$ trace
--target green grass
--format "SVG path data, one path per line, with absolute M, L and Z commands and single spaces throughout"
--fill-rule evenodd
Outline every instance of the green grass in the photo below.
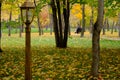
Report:
M 18 28 L 12 28 L 11 30 L 11 34 L 15 34 L 20 32 L 20 29 Z M 31 32 L 34 33 L 38 32 L 38 28 L 31 28 Z M 50 29 L 48 28 L 49 29 L 44 28 L 43 31 L 46 33 L 50 33 Z M 8 33 L 8 29 L 6 28 L 4 29 L 2 29 L 3 34 L 4 33 Z M 24 31 L 25 33 L 25 28 Z
M 60 49 L 55 47 L 55 41 L 54 36 L 48 35 L 38 36 L 38 34 L 36 34 L 32 33 L 31 42 L 32 48 L 32 76 L 33 80 L 44 80 L 48 79 L 59 80 L 87 80 L 90 73 L 92 58 L 92 52 L 91 45 L 92 47 L 91 39 L 89 38 L 80 38 L 79 35 L 69 37 L 68 42 L 68 48 L 64 49 Z M 2 41 L 2 47 L 3 51 L 2 55 L 0 52 L 0 80 L 24 80 L 24 64 L 25 52 L 24 54 L 25 48 L 25 40 L 24 35 L 21 39 L 19 36 L 19 34 L 12 34 L 11 38 L 6 35 L 8 34 L 3 34 Z M 119 64 L 120 60 L 120 54 L 119 56 L 120 48 L 120 41 L 113 40 L 109 40 L 101 39 L 101 48 L 100 69 L 100 73 L 104 80 L 119 80 L 120 78 L 120 70 L 119 72 L 120 66 Z
M 55 40 L 53 35 L 44 35 L 40 36 L 37 34 L 32 33 L 31 40 L 31 45 L 34 46 L 42 46 L 40 47 L 44 46 L 55 47 Z M 68 47 L 72 47 L 87 48 L 91 48 L 92 46 L 92 42 L 91 38 L 80 38 L 79 35 L 75 35 L 77 36 L 70 36 L 68 39 Z M 19 34 L 12 34 L 11 37 L 8 37 L 7 34 L 3 34 L 2 41 L 2 46 L 24 46 L 25 39 L 24 34 L 21 39 L 19 36 Z M 120 48 L 120 41 L 118 40 L 112 40 L 102 39 L 101 38 L 100 43 L 101 48 L 106 48 L 111 49 L 109 48 L 113 49 Z

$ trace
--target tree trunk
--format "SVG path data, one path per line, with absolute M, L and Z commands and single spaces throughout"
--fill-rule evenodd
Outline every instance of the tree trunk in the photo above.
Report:
M 117 31 L 118 22 L 116 22 L 114 30 L 114 32 L 118 32 Z
M 69 25 L 69 12 L 70 14 L 69 5 L 69 0 L 63 0 L 63 4 L 61 3 L 62 1 L 61 2 L 58 0 L 51 0 L 51 4 L 53 15 L 54 30 L 56 42 L 56 47 L 62 48 L 66 48 L 67 46 L 68 33 Z M 60 12 L 62 12 L 60 8 L 62 4 L 63 5 L 66 7 L 63 7 L 63 16 L 62 18 L 62 13 Z
M 94 13 L 94 9 L 92 5 L 91 9 L 92 9 L 91 13 L 92 13 L 90 20 L 90 34 L 92 38 L 93 29 L 94 21 L 94 15 L 93 17 Z
M 20 16 L 21 18 L 20 14 L 18 18 L 19 22 L 19 37 L 22 37 L 22 24 L 24 23 L 21 23 Z
M 82 28 L 81 37 L 84 37 L 85 27 L 85 4 L 83 4 L 82 9 Z
M 37 18 L 38 28 L 39 36 L 42 35 L 41 26 L 39 14 L 38 13 Z M 36 2 L 35 0 L 34 1 L 35 7 L 37 7 Z
M 59 37 L 58 28 L 57 15 L 57 11 L 55 3 L 55 0 L 51 0 L 51 4 L 53 16 L 54 28 L 55 37 L 56 47 L 59 47 L 59 43 L 60 45 L 59 40 L 60 40 Z
M 64 44 L 63 48 L 66 48 L 67 46 L 68 35 L 69 23 L 70 10 L 70 4 L 69 0 L 67 0 L 65 3 L 65 0 L 63 2 L 64 5 L 66 5 L 66 9 L 65 7 L 63 8 L 64 20 L 65 24 L 64 35 L 64 39 L 63 46 Z M 67 3 L 66 4 L 66 2 L 67 2 Z
M 11 25 L 9 23 L 8 28 L 8 36 L 11 36 Z M 12 18 L 12 10 L 11 10 L 9 15 L 10 17 L 9 18 L 9 22 L 11 22 Z
M 22 37 L 22 26 L 20 24 L 19 28 L 20 30 L 19 37 Z
M 2 52 L 1 43 L 2 34 L 1 25 L 1 10 L 2 2 L 0 2 L 0 52 Z
M 105 35 L 105 31 L 106 25 L 106 19 L 105 19 L 103 27 L 103 35 Z
M 62 31 L 63 33 L 62 28 L 62 20 L 61 15 L 60 4 L 59 0 L 56 0 L 57 8 L 58 13 L 58 17 L 59 23 L 58 21 L 59 25 L 58 24 L 59 28 L 59 33 L 60 37 L 59 35 L 60 39 L 59 37 L 60 41 L 59 47 L 61 47 L 63 46 L 63 36 Z
M 71 27 L 69 22 L 69 37 L 71 34 Z
M 113 34 L 113 30 L 115 22 L 113 20 L 113 22 L 111 30 L 111 34 Z
M 92 44 L 92 54 L 93 52 L 92 57 L 92 61 L 91 74 L 93 77 L 93 78 L 96 77 L 98 78 L 99 76 L 99 67 L 100 53 L 100 34 L 103 24 L 103 18 L 104 4 L 104 0 L 98 0 L 98 14 L 96 23 L 94 25 L 93 31 Z
M 49 24 L 50 30 L 50 35 L 52 35 L 53 29 L 53 18 L 51 13 L 50 16 L 50 26 Z
M 110 26 L 109 25 L 109 21 L 107 17 L 106 22 L 107 27 L 106 25 L 107 28 L 107 31 L 109 31 Z
M 52 35 L 53 29 L 53 20 L 52 13 L 50 11 L 50 5 L 48 5 L 49 18 L 50 23 L 49 24 L 50 31 L 50 35 Z
M 37 17 L 38 24 L 38 28 L 39 36 L 42 35 L 41 28 L 40 24 L 41 26 L 39 15 Z

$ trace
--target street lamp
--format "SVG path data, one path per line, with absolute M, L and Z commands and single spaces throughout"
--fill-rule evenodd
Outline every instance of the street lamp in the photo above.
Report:
M 27 0 L 22 4 L 21 8 L 20 6 L 21 12 L 21 16 L 23 23 L 27 24 L 26 25 L 25 30 L 25 40 L 26 38 L 25 43 L 25 80 L 32 80 L 32 76 L 31 73 L 32 75 L 31 70 L 31 37 L 30 33 L 31 31 L 30 24 L 32 23 L 34 15 L 34 10 L 35 8 L 34 3 L 30 2 Z

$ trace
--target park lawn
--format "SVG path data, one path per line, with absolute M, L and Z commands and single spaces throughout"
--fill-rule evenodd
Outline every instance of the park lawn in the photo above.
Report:
M 79 35 L 70 36 L 68 39 L 68 48 L 64 49 L 60 49 L 55 47 L 55 40 L 53 35 L 49 35 L 47 34 L 39 37 L 37 33 L 32 33 L 31 41 L 32 49 L 32 76 L 33 80 L 78 80 L 85 80 L 89 79 L 89 77 L 91 66 L 92 57 L 91 40 L 90 38 L 80 38 Z M 0 52 L 0 80 L 24 80 L 24 64 L 25 52 L 24 54 L 25 49 L 25 45 L 24 33 L 22 38 L 19 38 L 19 34 L 14 34 L 10 37 L 7 36 L 7 34 L 3 34 L 2 41 L 2 47 L 3 51 L 2 55 Z M 119 80 L 120 78 L 120 70 L 119 72 L 120 66 L 119 64 L 120 60 L 120 54 L 119 56 L 120 48 L 120 41 L 116 40 L 111 40 L 101 39 L 101 45 L 100 70 L 101 76 L 102 76 L 104 80 L 109 80 L 107 79 L 114 80 Z

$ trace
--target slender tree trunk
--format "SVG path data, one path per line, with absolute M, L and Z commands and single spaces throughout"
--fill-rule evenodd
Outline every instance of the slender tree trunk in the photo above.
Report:
M 11 36 L 11 25 L 9 23 L 8 27 L 8 36 Z M 9 16 L 10 16 L 9 21 L 10 22 L 12 19 L 12 11 L 11 9 Z
M 69 37 L 71 34 L 71 27 L 69 22 Z
M 107 31 L 109 31 L 110 26 L 109 25 L 109 21 L 107 17 L 106 22 L 107 27 L 106 25 L 107 28 Z
M 50 11 L 50 5 L 48 5 L 49 18 L 50 23 L 49 24 L 50 31 L 50 35 L 52 35 L 53 29 L 53 20 L 52 13 Z
M 91 9 L 92 9 L 91 13 L 92 13 L 90 20 L 90 28 L 91 38 L 92 36 L 93 31 L 94 19 L 94 15 L 93 17 L 94 13 L 94 9 L 92 5 Z
M 22 23 L 21 27 L 21 31 L 23 34 L 24 30 L 24 23 Z
M 114 30 L 114 32 L 118 32 L 117 31 L 118 22 L 116 22 Z
M 39 36 L 42 35 L 41 28 L 40 24 L 41 26 L 39 15 L 37 17 L 38 24 Z
M 39 36 L 42 35 L 41 25 L 40 20 L 39 14 L 38 13 L 37 18 L 38 28 Z M 35 7 L 37 7 L 36 2 L 35 0 L 34 1 Z
M 20 37 L 22 37 L 22 28 L 20 24 L 19 29 L 20 29 L 19 36 Z
M 91 74 L 93 77 L 97 77 L 98 79 L 99 75 L 99 67 L 100 53 L 100 34 L 103 24 L 103 18 L 104 4 L 104 0 L 98 0 L 98 14 L 96 23 L 94 25 L 93 31 L 92 44 L 92 54 L 93 52 L 92 57 L 92 61 Z
M 1 43 L 2 34 L 1 25 L 1 10 L 2 2 L 0 0 L 0 52 L 2 52 Z
M 111 34 L 113 34 L 113 30 L 115 22 L 113 20 L 113 22 L 111 30 Z
M 50 35 L 52 35 L 53 29 L 53 18 L 51 13 L 50 16 L 50 26 L 49 24 L 50 30 Z
M 82 28 L 81 37 L 84 37 L 85 27 L 85 4 L 83 4 L 82 9 Z
M 22 37 L 22 24 L 24 23 L 21 23 L 20 16 L 21 18 L 20 14 L 18 18 L 19 22 L 19 37 Z
M 105 35 L 105 31 L 106 25 L 106 19 L 105 19 L 103 27 L 103 35 Z

